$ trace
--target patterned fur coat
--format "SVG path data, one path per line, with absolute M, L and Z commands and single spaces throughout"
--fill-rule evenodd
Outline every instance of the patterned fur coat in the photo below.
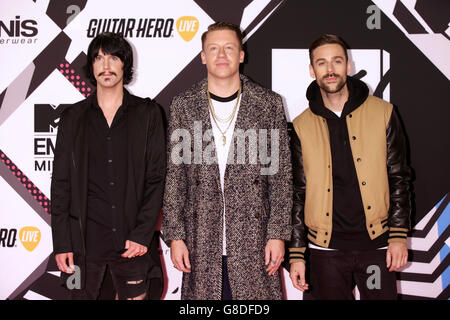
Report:
M 225 175 L 224 194 L 223 198 L 206 93 L 207 83 L 206 78 L 173 99 L 170 109 L 168 136 L 168 164 L 164 199 L 162 228 L 164 240 L 170 245 L 170 240 L 183 239 L 188 247 L 192 273 L 183 274 L 182 299 L 221 299 L 223 223 L 226 225 L 228 273 L 233 299 L 283 299 L 279 271 L 273 277 L 266 274 L 264 262 L 266 242 L 270 239 L 290 240 L 291 232 L 292 185 L 291 163 L 285 116 L 281 96 L 254 83 L 241 74 L 243 85 L 241 103 L 237 117 L 234 134 L 241 130 L 247 133 L 255 132 L 258 139 L 258 148 L 251 144 L 248 136 L 240 148 L 236 138 L 230 149 Z M 227 218 L 223 221 L 223 199 Z M 265 131 L 267 143 L 260 143 Z M 267 162 L 265 155 L 271 156 L 271 163 Z M 264 144 L 267 150 L 260 152 Z M 245 161 L 241 160 L 245 149 Z

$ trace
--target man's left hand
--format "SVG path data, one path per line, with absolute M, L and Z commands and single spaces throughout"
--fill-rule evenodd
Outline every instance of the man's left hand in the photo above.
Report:
M 138 243 L 128 240 L 126 240 L 125 247 L 126 251 L 121 255 L 124 258 L 133 258 L 137 256 L 140 256 L 144 255 L 147 251 L 147 247 Z
M 388 247 L 386 258 L 387 268 L 389 268 L 389 272 L 396 271 L 397 271 L 406 265 L 408 257 L 408 251 L 405 243 L 401 242 L 391 242 Z
M 284 261 L 284 252 L 285 254 L 284 242 L 283 240 L 275 239 L 270 239 L 267 243 L 265 250 L 265 265 L 269 267 L 265 270 L 270 275 L 274 275 L 277 271 L 282 261 Z

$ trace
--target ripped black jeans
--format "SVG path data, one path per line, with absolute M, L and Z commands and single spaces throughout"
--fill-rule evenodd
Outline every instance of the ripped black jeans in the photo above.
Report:
M 149 264 L 147 255 L 131 258 L 121 258 L 117 260 L 99 261 L 86 261 L 86 278 L 85 287 L 80 290 L 75 289 L 70 291 L 70 296 L 72 300 L 95 300 L 98 298 L 101 286 L 105 275 L 106 268 L 108 265 L 119 300 L 133 299 L 147 293 L 147 275 Z

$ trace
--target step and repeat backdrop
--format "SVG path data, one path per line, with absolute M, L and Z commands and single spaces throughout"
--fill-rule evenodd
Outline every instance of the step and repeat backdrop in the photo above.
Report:
M 368 83 L 372 94 L 389 101 L 398 107 L 408 138 L 410 163 L 414 172 L 412 229 L 408 243 L 410 262 L 398 275 L 398 288 L 401 299 L 449 299 L 450 272 L 449 268 L 450 222 L 449 196 L 450 42 L 450 2 L 443 0 L 349 0 L 345 1 L 247 0 L 214 1 L 208 0 L 146 0 L 120 1 L 98 0 L 0 0 L 0 294 L 0 299 L 64 299 L 67 294 L 58 286 L 60 273 L 54 261 L 50 223 L 50 187 L 55 143 L 60 112 L 68 105 L 85 98 L 95 89 L 82 72 L 89 42 L 101 31 L 122 32 L 132 45 L 135 52 L 135 79 L 127 88 L 135 95 L 154 98 L 166 110 L 174 96 L 207 75 L 200 59 L 201 35 L 214 21 L 228 21 L 238 24 L 245 33 L 246 59 L 241 71 L 257 82 L 281 94 L 284 99 L 287 119 L 291 121 L 307 107 L 305 92 L 311 80 L 308 70 L 308 46 L 317 36 L 324 33 L 338 34 L 348 41 L 354 76 Z M 170 249 L 160 240 L 162 270 L 165 281 L 162 299 L 180 299 L 181 275 L 170 262 Z M 292 287 L 287 272 L 283 270 L 286 299 L 302 299 L 303 295 Z

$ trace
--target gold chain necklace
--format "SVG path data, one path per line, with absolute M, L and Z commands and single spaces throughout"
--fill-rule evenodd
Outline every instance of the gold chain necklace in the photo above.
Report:
M 219 116 L 215 111 L 213 103 L 212 105 L 212 100 L 210 96 L 210 93 L 208 92 L 211 103 L 211 109 L 214 116 L 215 120 L 221 123 L 227 124 L 230 121 L 234 118 L 234 115 L 233 110 L 228 117 L 224 118 L 219 117 Z
M 224 122 L 229 122 L 227 127 L 223 132 L 221 129 L 218 123 L 219 119 L 217 115 L 215 114 L 213 105 L 211 99 L 210 94 L 208 89 L 205 91 L 207 91 L 208 105 L 210 111 L 214 122 L 222 135 L 222 145 L 225 146 L 226 144 L 226 137 L 225 135 L 228 130 L 229 129 L 234 118 L 239 104 L 241 91 L 241 86 L 239 86 L 238 93 L 236 101 L 236 103 L 230 116 L 226 119 L 221 119 L 223 123 Z

